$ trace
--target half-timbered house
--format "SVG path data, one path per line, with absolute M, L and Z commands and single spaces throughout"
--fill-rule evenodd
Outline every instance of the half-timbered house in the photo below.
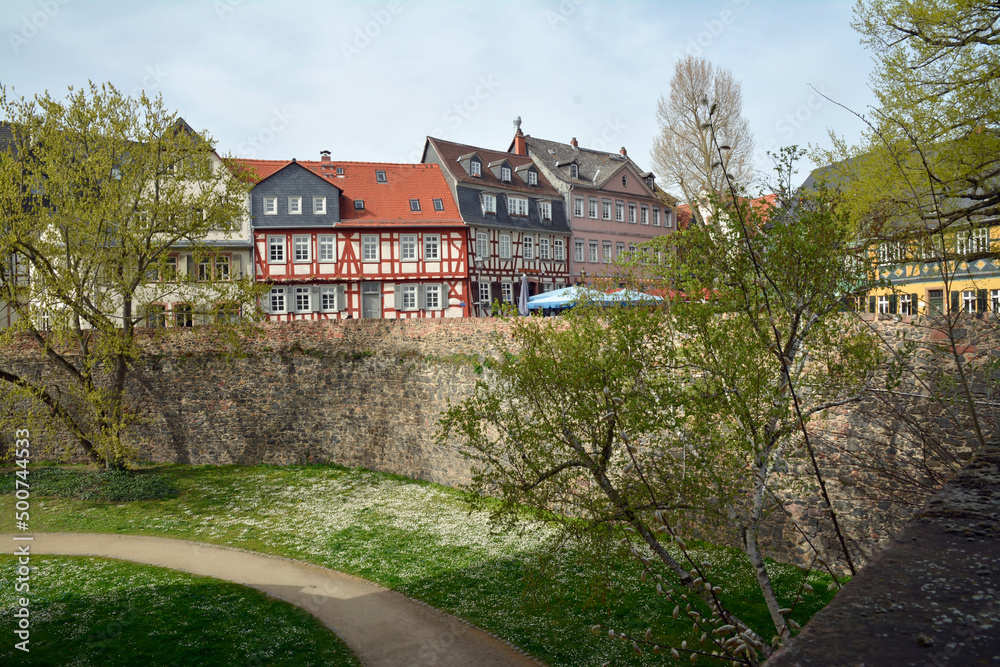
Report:
M 440 166 L 467 229 L 470 285 L 475 307 L 472 314 L 482 316 L 490 313 L 493 304 L 498 302 L 515 303 L 519 296 L 523 277 L 527 278 L 530 295 L 568 285 L 568 252 L 569 232 L 562 197 L 529 158 L 427 137 L 422 162 Z
M 257 279 L 273 285 L 264 306 L 270 320 L 366 318 L 459 317 L 469 314 L 467 255 L 465 227 L 440 170 L 435 165 L 333 162 L 325 150 L 320 160 L 299 162 L 247 161 L 262 177 L 252 194 Z

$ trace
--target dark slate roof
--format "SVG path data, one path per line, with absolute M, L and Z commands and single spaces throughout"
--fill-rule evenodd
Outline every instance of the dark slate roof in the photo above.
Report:
M 601 187 L 625 165 L 631 165 L 634 170 L 641 175 L 649 175 L 647 171 L 640 169 L 631 159 L 618 154 L 580 147 L 575 149 L 572 145 L 553 141 L 538 139 L 526 134 L 525 139 L 529 154 L 544 163 L 555 173 L 559 173 L 566 182 L 591 187 Z M 573 179 L 561 166 L 577 162 L 579 178 Z
M 512 183 L 503 183 L 486 166 L 501 161 L 507 161 L 520 175 L 523 171 L 518 167 L 534 165 L 530 157 L 445 141 L 437 138 L 427 137 L 428 146 L 434 150 L 440 159 L 440 164 L 457 182 L 517 192 L 524 194 L 554 198 L 562 198 L 562 194 L 557 191 L 541 173 L 538 174 L 538 186 L 529 186 L 524 180 L 514 179 Z M 468 158 L 473 152 L 485 163 L 481 177 L 473 177 L 466 172 L 460 161 Z
M 571 231 L 567 221 L 564 200 L 560 198 L 555 200 L 545 199 L 551 202 L 553 220 L 544 222 L 540 220 L 536 200 L 529 197 L 529 214 L 528 218 L 508 216 L 506 198 L 501 194 L 497 196 L 497 211 L 495 215 L 483 214 L 480 196 L 485 190 L 460 183 L 456 188 L 458 206 L 463 219 L 468 225 L 513 229 L 546 233 L 567 234 Z M 490 194 L 498 194 L 490 190 Z

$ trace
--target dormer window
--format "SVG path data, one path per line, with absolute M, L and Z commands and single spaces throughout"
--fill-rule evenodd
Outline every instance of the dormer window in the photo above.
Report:
M 421 211 L 420 203 L 419 199 L 409 199 L 410 207 L 411 212 L 417 212 Z
M 354 209 L 357 210 L 364 210 L 365 208 L 364 200 L 359 199 L 355 199 L 353 203 L 354 203 Z
M 386 172 L 383 170 L 376 170 L 376 179 L 377 183 L 387 183 Z
M 481 199 L 483 214 L 496 214 L 496 196 L 492 194 L 487 194 L 485 193 L 481 195 Z
M 571 164 L 570 167 L 570 174 L 571 178 L 575 178 L 573 179 L 579 178 L 578 166 L 575 164 Z
M 654 184 L 654 177 L 650 176 L 651 177 L 647 177 L 646 181 L 649 188 L 653 190 Z
M 444 209 L 443 199 L 439 198 L 433 198 L 433 206 L 435 211 L 443 211 Z
M 336 175 L 341 176 L 345 175 L 344 174 L 344 168 L 342 167 L 336 167 Z
M 501 181 L 507 183 L 511 182 L 511 169 L 508 167 L 501 167 Z
M 527 174 L 527 182 L 529 186 L 538 186 L 538 180 L 537 173 L 533 171 L 529 171 Z
M 481 162 L 474 160 L 470 162 L 470 175 L 474 177 L 481 177 Z

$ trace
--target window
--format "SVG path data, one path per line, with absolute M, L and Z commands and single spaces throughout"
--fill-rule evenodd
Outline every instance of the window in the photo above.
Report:
M 379 235 L 362 235 L 361 239 L 362 253 L 362 257 L 363 261 L 379 261 Z
M 215 280 L 228 281 L 231 277 L 231 257 L 227 255 L 215 257 Z
M 168 256 L 165 261 L 165 274 L 164 279 L 171 280 L 176 278 L 178 270 L 178 256 L 174 255 L 175 256 Z
M 1000 289 L 995 289 L 991 291 L 991 309 L 995 315 L 1000 316 Z
M 627 175 L 623 175 L 622 178 L 622 185 L 627 187 L 628 183 L 628 180 Z
M 889 311 L 889 300 L 888 296 L 878 296 L 877 299 L 877 308 L 876 312 L 882 314 L 887 314 Z
M 550 260 L 550 240 L 547 238 L 539 238 L 538 245 L 538 252 L 540 260 Z
M 574 240 L 574 262 L 584 262 L 584 240 Z
M 944 294 L 943 290 L 928 290 L 928 299 L 929 311 L 932 313 L 941 314 L 944 310 Z
M 574 217 L 584 217 L 584 201 L 583 197 L 574 197 Z
M 499 255 L 501 259 L 511 259 L 511 236 L 508 234 L 500 234 L 499 239 Z
M 481 163 L 473 159 L 470 163 L 470 172 L 471 176 L 476 177 L 481 177 Z
M 660 226 L 660 210 L 657 208 L 652 208 L 652 222 L 653 226 Z
M 419 199 L 409 199 L 410 206 L 410 210 L 414 212 L 418 212 L 422 210 L 421 209 Z
M 496 214 L 496 197 L 492 194 L 485 194 L 481 194 L 483 214 Z
M 263 197 L 264 213 L 266 215 L 277 215 L 277 197 Z
M 616 242 L 616 257 L 621 258 L 625 251 L 625 242 Z
M 478 289 L 479 296 L 478 301 L 478 305 L 488 307 L 491 305 L 491 284 L 488 282 L 478 282 Z
M 311 301 L 311 287 L 306 286 L 295 287 L 295 307 L 298 312 L 312 312 Z
M 417 285 L 408 284 L 406 285 L 400 285 L 398 290 L 399 302 L 397 305 L 397 310 L 408 311 L 418 310 L 418 292 Z
M 628 222 L 633 224 L 637 222 L 636 217 L 636 205 L 633 203 L 628 203 Z
M 173 305 L 174 322 L 177 327 L 193 327 L 193 315 L 192 306 L 188 304 L 182 304 L 178 303 Z
M 634 244 L 630 243 L 628 247 L 628 250 L 630 254 L 634 254 L 637 250 L 637 246 Z
M 557 261 L 563 261 L 565 258 L 565 239 L 555 239 L 553 242 L 553 259 Z
M 276 287 L 271 289 L 269 296 L 270 302 L 269 312 L 273 313 L 285 313 L 285 291 L 283 287 Z
M 534 240 L 532 236 L 524 234 L 522 242 L 522 255 L 524 259 L 533 259 L 534 255 Z
M 595 219 L 598 217 L 598 200 L 592 198 L 588 200 L 588 217 Z
M 546 201 L 542 202 L 539 202 L 539 207 L 540 215 L 542 220 L 552 220 L 551 203 Z
M 376 179 L 377 183 L 387 183 L 386 172 L 383 170 L 376 170 Z
M 528 217 L 528 200 L 524 198 L 508 196 L 508 214 L 512 216 L 517 216 Z
M 502 299 L 504 303 L 513 304 L 513 287 L 512 283 L 501 283 L 501 289 Z
M 441 288 L 440 284 L 423 284 L 424 298 L 424 307 L 428 310 L 438 310 L 442 309 Z
M 146 326 L 156 328 L 162 328 L 166 326 L 165 306 L 161 304 L 149 304 L 146 309 Z
M 664 228 L 672 228 L 673 224 L 673 212 L 665 209 L 664 212 Z
M 625 218 L 624 217 L 624 202 L 616 202 L 616 207 L 615 220 L 618 222 L 624 222 Z
M 424 235 L 423 241 L 424 251 L 424 261 L 440 261 L 440 235 Z
M 642 206 L 640 210 L 640 223 L 644 225 L 649 225 L 649 210 L 647 206 Z
M 288 214 L 301 214 L 302 210 L 302 198 L 299 196 L 288 197 Z
M 965 290 L 961 292 L 962 300 L 961 307 L 963 312 L 969 313 L 973 313 L 977 312 L 976 303 L 976 290 Z
M 336 167 L 336 175 L 341 176 L 345 175 L 344 174 L 344 168 L 342 167 Z
M 326 215 L 326 197 L 321 197 L 315 196 L 312 198 L 313 210 L 314 215 Z
M 987 252 L 989 248 L 989 228 L 978 228 L 970 231 L 965 230 L 957 232 L 956 243 L 956 254 L 961 255 L 973 254 Z
M 527 182 L 529 186 L 537 186 L 538 182 L 537 173 L 533 171 L 528 171 L 527 176 Z
M 353 203 L 354 203 L 354 209 L 357 210 L 364 210 L 365 208 L 364 200 L 356 199 L 355 199 Z
M 598 263 L 598 257 L 599 245 L 597 241 L 591 240 L 589 243 L 589 262 L 594 263 Z
M 320 309 L 323 311 L 337 311 L 337 290 L 336 286 L 321 286 L 320 291 Z
M 485 258 L 489 256 L 489 237 L 487 232 L 476 232 L 476 255 Z
M 433 198 L 433 207 L 435 211 L 443 211 L 444 209 L 443 199 L 439 198 Z
M 579 177 L 578 166 L 575 164 L 571 164 L 570 167 L 570 176 L 575 179 Z M 582 218 L 582 213 L 581 216 Z
M 915 299 L 915 295 L 905 294 L 899 296 L 899 312 L 903 315 L 915 315 L 917 311 L 917 304 Z
M 197 279 L 200 281 L 208 281 L 212 279 L 212 263 L 211 259 L 203 259 L 199 261 Z
M 609 241 L 603 241 L 603 248 L 602 259 L 603 263 L 607 264 L 611 263 L 612 259 L 612 243 Z
M 310 253 L 310 236 L 306 235 L 295 235 L 293 238 L 293 260 L 296 262 L 308 262 L 311 260 Z
M 400 257 L 401 261 L 417 261 L 417 237 L 415 234 L 409 235 L 405 234 L 400 236 Z
M 501 181 L 507 183 L 511 182 L 511 169 L 508 167 L 501 167 Z
M 283 263 L 285 260 L 285 256 L 284 252 L 285 248 L 285 238 L 282 236 L 267 236 L 268 248 L 268 259 L 269 263 Z
M 336 243 L 334 235 L 319 235 L 318 240 L 319 257 L 318 258 L 320 262 L 331 262 L 336 261 Z

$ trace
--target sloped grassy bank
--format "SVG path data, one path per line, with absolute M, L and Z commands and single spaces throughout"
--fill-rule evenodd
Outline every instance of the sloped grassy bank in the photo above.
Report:
M 456 614 L 555 665 L 652 664 L 651 656 L 635 656 L 630 645 L 590 633 L 594 623 L 642 634 L 651 624 L 658 635 L 674 643 L 696 640 L 689 623 L 671 618 L 672 606 L 639 581 L 636 565 L 614 544 L 598 555 L 570 546 L 553 555 L 549 545 L 557 535 L 550 526 L 534 523 L 519 531 L 493 532 L 486 511 L 470 511 L 460 491 L 391 475 L 331 466 L 173 466 L 144 471 L 161 477 L 173 494 L 157 500 L 115 502 L 32 496 L 32 529 L 42 531 L 84 531 L 157 535 L 233 546 L 297 559 L 356 574 Z M 702 543 L 694 545 L 695 559 L 706 564 L 732 610 L 767 637 L 774 633 L 748 563 L 739 551 Z M 808 579 L 814 590 L 797 606 L 792 618 L 803 624 L 830 600 L 829 577 L 813 572 Z M 791 601 L 805 575 L 793 566 L 769 563 L 780 600 Z M 12 531 L 13 500 L 9 493 L 0 496 L 0 530 Z

